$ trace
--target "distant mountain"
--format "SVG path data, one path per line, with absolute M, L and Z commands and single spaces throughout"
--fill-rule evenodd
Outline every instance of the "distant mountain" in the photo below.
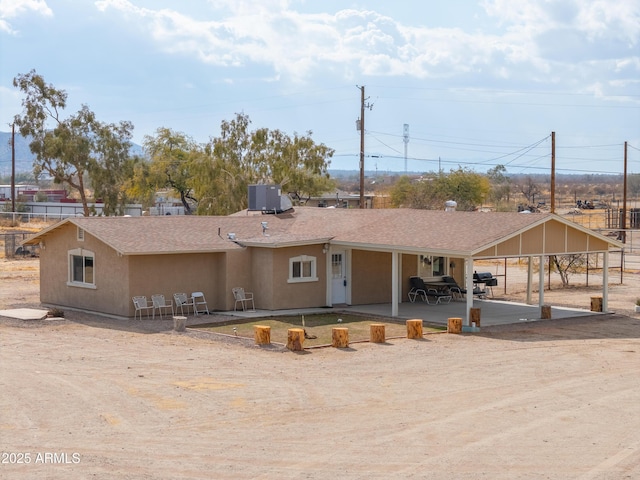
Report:
M 30 152 L 28 140 L 20 135 L 16 134 L 15 149 L 15 154 L 16 164 L 15 169 L 17 173 L 31 172 L 33 168 L 33 163 L 35 156 Z M 11 132 L 0 132 L 0 176 L 7 176 L 11 174 L 11 163 L 12 159 L 11 144 Z M 133 144 L 130 152 L 134 155 L 144 156 L 144 149 L 138 144 Z
M 23 137 L 19 135 L 16 135 L 15 155 L 16 161 L 16 166 L 15 168 L 17 173 L 24 172 L 31 172 L 34 157 L 29 148 L 28 141 Z M 0 176 L 11 175 L 11 164 L 12 158 L 11 143 L 11 132 L 0 132 Z

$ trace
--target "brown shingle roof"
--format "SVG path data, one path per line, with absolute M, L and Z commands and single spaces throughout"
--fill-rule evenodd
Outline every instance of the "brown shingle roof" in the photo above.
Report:
M 550 214 L 526 214 L 506 212 L 453 212 L 405 209 L 339 209 L 308 207 L 297 207 L 294 212 L 277 215 L 263 215 L 258 212 L 242 212 L 226 217 L 200 216 L 113 217 L 74 217 L 46 229 L 26 242 L 34 243 L 65 223 L 71 222 L 123 254 L 128 255 L 225 251 L 241 248 L 246 245 L 276 247 L 290 245 L 328 242 L 359 247 L 416 251 L 446 252 L 463 256 L 470 255 L 531 227 L 557 217 Z M 260 222 L 267 222 L 268 228 L 264 233 Z M 236 243 L 227 237 L 230 233 L 235 233 Z

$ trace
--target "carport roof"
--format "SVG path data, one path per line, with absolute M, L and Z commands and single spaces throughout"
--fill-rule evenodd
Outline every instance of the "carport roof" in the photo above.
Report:
M 249 246 L 275 248 L 296 245 L 328 243 L 357 248 L 411 252 L 429 252 L 452 256 L 471 257 L 550 222 L 561 226 L 566 235 L 577 235 L 591 239 L 592 248 L 588 251 L 605 251 L 611 246 L 622 248 L 622 244 L 553 214 L 527 214 L 507 212 L 453 212 L 406 209 L 340 209 L 309 207 L 297 207 L 294 211 L 273 215 L 245 211 L 229 216 L 164 216 L 142 217 L 72 217 L 45 229 L 26 240 L 24 244 L 36 244 L 67 224 L 73 224 L 125 255 L 170 254 L 229 251 Z M 536 254 L 549 254 L 542 245 Z M 262 222 L 267 222 L 267 229 L 263 229 Z M 235 240 L 228 238 L 233 232 Z

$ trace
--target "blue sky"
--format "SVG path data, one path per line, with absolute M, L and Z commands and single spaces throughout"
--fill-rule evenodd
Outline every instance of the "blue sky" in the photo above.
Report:
M 358 169 L 360 139 L 355 120 L 360 116 L 360 86 L 364 86 L 370 110 L 365 112 L 365 163 L 367 170 L 405 170 L 404 124 L 410 125 L 405 164 L 410 172 L 467 167 L 483 172 L 502 163 L 510 173 L 546 173 L 551 169 L 551 132 L 556 131 L 556 168 L 559 173 L 622 173 L 624 141 L 629 142 L 629 173 L 640 173 L 640 0 L 505 0 L 389 1 L 202 0 L 180 1 L 154 0 L 0 0 L 0 131 L 9 131 L 13 116 L 21 112 L 22 94 L 11 85 L 14 77 L 34 69 L 49 83 L 68 92 L 67 117 L 86 103 L 103 122 L 132 121 L 137 144 L 161 126 L 185 133 L 202 143 L 219 134 L 220 123 L 244 111 L 252 121 L 252 128 L 278 129 L 290 134 L 311 132 L 315 141 L 336 149 L 331 168 Z

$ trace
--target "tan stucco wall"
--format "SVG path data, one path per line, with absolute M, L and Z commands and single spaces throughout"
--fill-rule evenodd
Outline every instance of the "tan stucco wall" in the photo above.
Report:
M 275 280 L 273 276 L 274 249 L 260 248 L 252 248 L 252 254 L 253 262 L 251 266 L 251 290 L 253 293 L 256 304 L 256 308 L 271 310 L 275 308 L 272 296 L 275 288 L 285 288 L 286 283 L 286 279 L 282 281 L 277 287 L 274 284 Z
M 42 304 L 75 308 L 119 316 L 132 317 L 135 312 L 131 298 L 135 295 L 146 295 L 150 301 L 151 294 L 161 293 L 173 301 L 173 293 L 200 291 L 204 293 L 210 310 L 227 310 L 231 304 L 231 290 L 226 288 L 226 274 L 227 266 L 225 253 L 215 253 L 163 255 L 119 256 L 115 251 L 86 232 L 84 241 L 77 241 L 77 228 L 69 223 L 45 239 L 45 248 L 40 255 L 40 295 Z M 94 253 L 95 289 L 67 285 L 68 273 L 68 250 L 82 248 Z M 249 255 L 244 249 L 235 255 L 232 267 L 235 273 L 248 270 L 239 267 Z
M 245 291 L 253 293 L 256 309 L 270 310 L 326 306 L 326 259 L 320 244 L 299 247 L 281 248 L 267 248 L 251 247 L 239 252 L 232 252 L 227 255 L 225 287 L 225 310 L 233 310 L 235 305 L 232 293 L 232 287 L 243 287 Z M 316 257 L 317 281 L 297 283 L 288 283 L 289 273 L 289 258 L 304 255 Z
M 54 305 L 62 308 L 69 307 L 116 315 L 127 315 L 129 311 L 131 300 L 128 287 L 128 263 L 126 257 L 118 257 L 115 251 L 85 232 L 84 241 L 77 241 L 77 229 L 74 225 L 66 224 L 54 235 L 47 236 L 44 241 L 45 247 L 40 256 L 40 294 L 41 302 L 46 305 Z M 68 251 L 79 248 L 93 252 L 94 256 L 94 265 L 95 289 L 67 285 L 69 272 Z
M 226 261 L 220 271 L 220 281 L 225 283 L 219 291 L 219 304 L 221 310 L 233 310 L 235 302 L 231 288 L 240 287 L 244 288 L 246 292 L 255 292 L 253 287 L 254 281 L 252 267 L 253 249 L 247 248 L 241 250 L 228 252 L 226 255 Z M 260 299 L 258 295 L 255 295 L 255 300 L 256 308 L 260 308 Z
M 271 291 L 271 301 L 268 309 L 283 309 L 313 307 L 321 307 L 326 305 L 326 285 L 327 281 L 326 262 L 326 255 L 322 251 L 322 244 L 296 247 L 271 249 L 272 255 L 271 263 L 273 274 L 270 278 L 270 285 L 262 285 L 267 291 Z M 317 275 L 318 281 L 295 283 L 288 283 L 289 273 L 289 259 L 301 255 L 316 256 Z M 268 274 L 264 274 L 263 279 L 267 281 Z M 261 262 L 255 262 L 254 268 Z M 267 255 L 266 251 L 261 254 Z
M 166 298 L 173 299 L 173 293 L 185 292 L 189 295 L 194 292 L 199 291 L 204 293 L 209 310 L 221 309 L 225 306 L 224 299 L 224 277 L 225 253 L 202 253 L 195 254 L 149 255 L 133 256 L 129 258 L 130 284 L 129 297 L 137 295 L 146 295 L 150 300 L 151 294 L 164 294 Z M 133 315 L 133 306 L 130 298 L 128 299 L 132 306 L 128 314 Z
M 326 306 L 326 258 L 321 245 L 275 249 L 263 248 L 250 248 L 224 253 L 212 253 L 120 256 L 112 249 L 85 232 L 85 239 L 82 243 L 76 240 L 77 227 L 69 224 L 47 237 L 45 250 L 41 253 L 41 303 L 63 307 L 70 307 L 119 316 L 132 317 L 135 311 L 131 298 L 137 295 L 146 295 L 150 301 L 151 294 L 160 293 L 172 301 L 174 293 L 201 291 L 205 294 L 210 311 L 232 310 L 235 304 L 231 289 L 239 285 L 254 294 L 256 308 L 268 310 Z M 94 252 L 96 289 L 67 286 L 68 267 L 68 251 L 76 248 L 82 248 Z M 318 281 L 288 284 L 289 258 L 300 255 L 316 256 Z
M 354 305 L 382 303 L 387 303 L 391 301 L 391 253 L 356 250 L 352 250 L 352 262 L 351 303 Z M 402 276 L 407 276 L 404 272 Z

